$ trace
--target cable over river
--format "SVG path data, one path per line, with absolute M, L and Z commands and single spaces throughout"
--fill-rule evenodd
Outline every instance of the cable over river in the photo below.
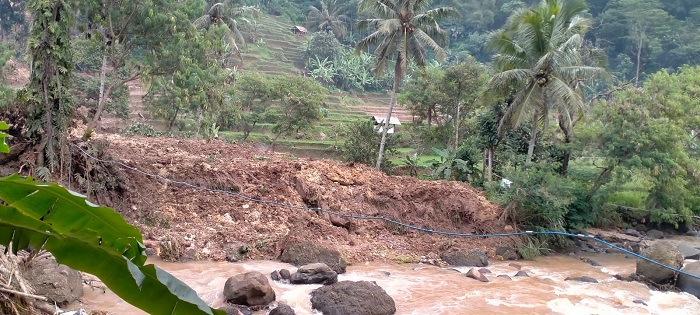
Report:
M 515 261 L 530 277 L 513 277 L 519 270 L 509 262 L 496 261 L 486 268 L 493 272 L 487 276 L 491 282 L 484 283 L 468 278 L 464 274 L 469 268 L 441 268 L 429 265 L 413 264 L 362 263 L 348 266 L 346 273 L 339 275 L 338 281 L 350 280 L 354 281 L 363 280 L 374 281 L 380 286 L 395 300 L 398 314 L 566 314 L 700 314 L 700 300 L 690 294 L 653 291 L 642 283 L 621 281 L 614 278 L 615 274 L 628 275 L 634 272 L 636 260 L 621 254 L 590 254 L 580 256 L 596 260 L 601 266 L 595 267 L 582 261 L 577 257 L 561 255 L 537 258 L 533 261 Z M 272 271 L 284 268 L 294 272 L 296 268 L 288 264 L 272 261 L 247 261 L 235 263 L 202 261 L 185 263 L 169 263 L 153 260 L 155 264 L 179 278 L 195 289 L 205 301 L 216 307 L 223 306 L 222 292 L 226 279 L 233 275 L 255 270 L 267 275 Z M 289 303 L 298 315 L 318 314 L 311 309 L 309 293 L 321 285 L 294 285 L 271 281 L 279 302 Z M 104 293 L 100 290 L 92 290 L 86 287 L 81 306 L 88 310 L 103 310 L 111 314 L 146 314 L 126 303 L 110 292 Z M 599 283 L 587 283 L 563 280 L 568 277 L 588 276 L 596 279 Z M 496 277 L 507 274 L 512 280 Z M 265 310 L 254 314 L 267 314 Z

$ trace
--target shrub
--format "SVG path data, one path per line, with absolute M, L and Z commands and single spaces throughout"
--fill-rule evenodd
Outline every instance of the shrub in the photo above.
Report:
M 122 131 L 123 134 L 128 135 L 134 135 L 148 137 L 157 137 L 162 134 L 156 130 L 153 126 L 145 123 L 136 122 Z
M 369 119 L 365 120 L 359 120 L 353 123 L 349 124 L 347 129 L 343 133 L 348 137 L 341 148 L 341 152 L 344 159 L 348 161 L 361 163 L 370 166 L 375 165 L 379 150 L 379 145 L 381 134 L 375 132 L 373 122 Z M 386 151 L 387 156 L 395 152 L 396 143 L 398 142 L 397 135 L 391 134 L 387 136 Z M 385 159 L 382 163 L 382 170 L 387 171 L 391 169 L 392 164 L 389 159 Z

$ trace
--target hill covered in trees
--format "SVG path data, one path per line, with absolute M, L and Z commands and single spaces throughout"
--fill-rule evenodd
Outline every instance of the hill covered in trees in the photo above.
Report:
M 553 0 L 535 1 L 470 0 L 466 1 L 241 1 L 210 2 L 157 0 L 146 3 L 122 1 L 119 6 L 86 5 L 78 11 L 59 2 L 3 1 L 1 61 L 31 59 L 29 84 L 15 92 L 3 86 L 0 97 L 16 150 L 4 160 L 16 159 L 33 145 L 40 145 L 26 170 L 45 179 L 71 173 L 66 133 L 78 119 L 88 126 L 80 138 L 89 140 L 103 112 L 129 119 L 129 89 L 138 83 L 144 90 L 145 113 L 160 129 L 130 119 L 126 134 L 224 139 L 270 149 L 282 142 L 312 152 L 325 151 L 349 161 L 377 166 L 387 172 L 431 179 L 463 181 L 482 188 L 508 209 L 503 218 L 526 228 L 577 230 L 590 225 L 631 227 L 651 223 L 691 229 L 700 211 L 698 195 L 698 61 L 696 31 L 698 5 L 691 1 L 620 0 L 610 1 Z M 386 104 L 408 111 L 415 121 L 405 121 L 394 135 L 381 135 L 360 108 L 366 102 L 386 111 Z M 51 21 L 53 36 L 43 37 L 42 13 L 64 10 Z M 310 33 L 293 34 L 292 25 L 306 26 Z

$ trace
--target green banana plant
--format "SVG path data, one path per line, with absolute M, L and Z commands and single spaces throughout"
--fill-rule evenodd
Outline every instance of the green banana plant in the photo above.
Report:
M 1 131 L 3 131 L 9 129 L 9 125 L 5 122 L 4 121 L 0 121 L 0 153 L 9 153 L 10 149 L 8 145 L 6 144 L 5 140 L 7 136 L 7 134 Z

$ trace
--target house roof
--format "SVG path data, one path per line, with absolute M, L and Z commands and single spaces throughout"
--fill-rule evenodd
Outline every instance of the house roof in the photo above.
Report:
M 308 32 L 306 28 L 301 26 L 294 26 L 293 25 L 292 30 L 296 30 L 300 32 L 306 33 Z
M 377 122 L 379 124 L 383 124 L 386 118 L 387 117 L 385 117 L 374 115 L 373 118 L 373 120 Z M 389 122 L 389 124 L 396 125 L 401 125 L 400 120 L 396 117 L 390 117 Z

